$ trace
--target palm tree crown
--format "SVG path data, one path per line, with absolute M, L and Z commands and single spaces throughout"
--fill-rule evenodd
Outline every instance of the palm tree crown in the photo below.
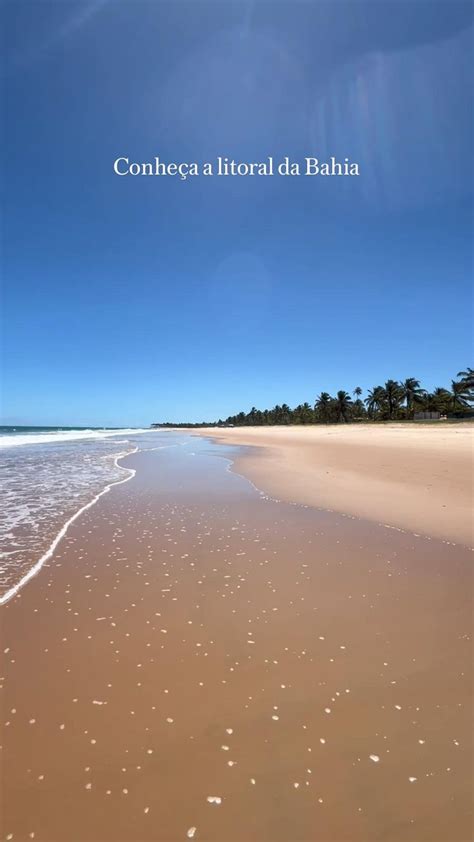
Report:
M 452 406 L 453 411 L 455 412 L 459 409 L 462 409 L 468 406 L 471 398 L 471 391 L 464 381 L 456 381 L 452 380 L 451 386 Z
M 421 388 L 420 383 L 416 378 L 410 377 L 400 384 L 402 392 L 402 399 L 406 399 L 406 408 L 408 413 L 412 412 L 415 403 L 420 403 L 425 392 L 425 390 Z
M 369 414 L 373 417 L 375 413 L 380 412 L 383 406 L 386 396 L 385 389 L 381 386 L 376 386 L 371 390 L 369 390 L 367 398 L 365 400 Z
M 352 405 L 352 399 L 348 393 L 343 390 L 337 391 L 336 402 L 336 408 L 338 415 L 338 420 L 343 420 L 341 421 L 347 422 L 350 409 Z

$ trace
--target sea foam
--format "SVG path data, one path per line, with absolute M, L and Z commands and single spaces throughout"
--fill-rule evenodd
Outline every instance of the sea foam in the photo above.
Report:
M 169 433 L 161 434 L 152 430 L 122 430 L 110 431 L 76 430 L 24 433 L 1 437 L 0 466 L 2 477 L 2 506 L 0 512 L 0 604 L 6 603 L 37 573 L 51 556 L 72 522 L 114 486 L 133 478 L 135 470 L 119 464 L 120 460 L 138 449 L 137 442 L 146 449 L 160 445 L 166 447 L 173 444 Z M 4 440 L 15 439 L 14 445 L 6 446 Z M 141 432 L 141 438 L 135 438 Z

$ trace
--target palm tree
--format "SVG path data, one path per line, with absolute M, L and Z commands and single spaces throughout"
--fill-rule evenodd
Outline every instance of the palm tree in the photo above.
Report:
M 364 404 L 361 398 L 363 392 L 362 387 L 358 386 L 353 390 L 353 394 L 356 398 L 353 405 L 352 411 L 353 419 L 356 420 L 361 420 L 365 413 L 366 412 Z
M 281 407 L 281 423 L 285 425 L 289 424 L 291 420 L 291 410 L 289 406 L 285 402 Z
M 299 407 L 300 411 L 300 418 L 302 424 L 307 424 L 312 422 L 314 417 L 313 415 L 313 411 L 309 403 L 305 402 L 304 404 Z
M 442 387 L 437 387 L 432 394 L 428 396 L 430 401 L 430 409 L 445 414 L 449 409 L 452 397 L 450 392 L 446 389 Z
M 381 386 L 376 386 L 368 392 L 368 396 L 365 400 L 369 415 L 373 418 L 377 413 L 382 411 L 386 398 L 386 394 L 384 388 Z
M 276 425 L 280 424 L 281 414 L 281 406 L 277 404 L 271 411 L 272 419 L 271 423 L 275 425 L 276 423 Z
M 471 397 L 471 393 L 469 387 L 462 381 L 457 381 L 451 380 L 451 392 L 452 410 L 455 412 L 463 409 L 469 406 L 469 404 Z
M 257 412 L 258 412 L 255 406 L 253 406 L 250 411 L 247 417 L 247 421 L 250 425 L 254 425 L 256 424 Z
M 328 423 L 332 398 L 329 393 L 325 392 L 321 392 L 319 396 L 316 399 L 314 408 L 315 412 L 319 415 L 320 419 L 326 423 Z
M 347 423 L 349 414 L 352 407 L 352 399 L 348 393 L 343 390 L 337 391 L 336 400 L 336 409 L 338 420 Z
M 390 420 L 392 419 L 395 411 L 399 406 L 403 396 L 402 388 L 398 382 L 391 379 L 386 382 L 384 387 L 388 408 L 388 416 Z
M 469 393 L 468 398 L 469 402 L 474 400 L 474 369 L 468 367 L 467 369 L 462 371 L 458 372 L 457 377 L 460 378 L 460 382 L 465 386 Z
M 407 378 L 401 385 L 402 394 L 401 398 L 406 400 L 406 409 L 407 417 L 411 416 L 415 403 L 419 403 L 425 391 L 425 390 L 421 388 L 420 383 L 416 378 Z
M 462 371 L 458 372 L 456 376 L 461 379 L 461 381 L 471 389 L 474 388 L 474 369 L 468 367 L 467 369 Z

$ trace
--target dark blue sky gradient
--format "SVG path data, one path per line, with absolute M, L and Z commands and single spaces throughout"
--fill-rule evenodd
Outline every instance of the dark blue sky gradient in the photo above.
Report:
M 371 387 L 389 378 L 419 377 L 428 388 L 447 384 L 459 369 L 472 363 L 472 130 L 471 126 L 472 8 L 469 3 L 420 0 L 405 2 L 158 2 L 135 0 L 76 2 L 10 0 L 3 8 L 6 56 L 3 65 L 4 118 L 4 352 L 3 423 L 146 424 L 152 421 L 214 419 L 243 409 L 314 400 L 317 391 Z M 113 159 L 124 154 L 132 160 L 207 161 L 221 155 L 247 161 L 287 155 L 296 160 L 334 155 L 360 161 L 360 178 L 119 178 L 113 174 Z

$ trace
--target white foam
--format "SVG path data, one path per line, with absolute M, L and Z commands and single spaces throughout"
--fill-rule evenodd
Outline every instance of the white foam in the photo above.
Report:
M 156 432 L 155 428 L 142 428 L 138 429 L 128 428 L 123 428 L 119 429 L 109 429 L 95 430 L 91 429 L 83 430 L 59 430 L 47 432 L 39 432 L 14 435 L 0 435 L 0 448 L 12 447 L 74 441 L 79 440 L 94 440 L 108 438 L 119 435 L 132 435 Z
M 28 581 L 38 574 L 45 563 L 53 554 L 61 539 L 65 536 L 70 525 L 85 511 L 90 508 L 105 494 L 114 486 L 126 482 L 134 477 L 136 473 L 135 469 L 127 468 L 128 476 L 115 482 L 109 484 L 90 501 L 79 509 L 72 517 L 67 520 L 50 545 L 48 549 L 41 557 L 15 585 L 3 594 L 0 598 L 0 605 L 6 604 L 11 599 L 15 596 Z M 118 460 L 138 451 L 137 447 L 132 451 L 123 452 L 117 455 L 114 460 L 115 464 L 119 469 Z

